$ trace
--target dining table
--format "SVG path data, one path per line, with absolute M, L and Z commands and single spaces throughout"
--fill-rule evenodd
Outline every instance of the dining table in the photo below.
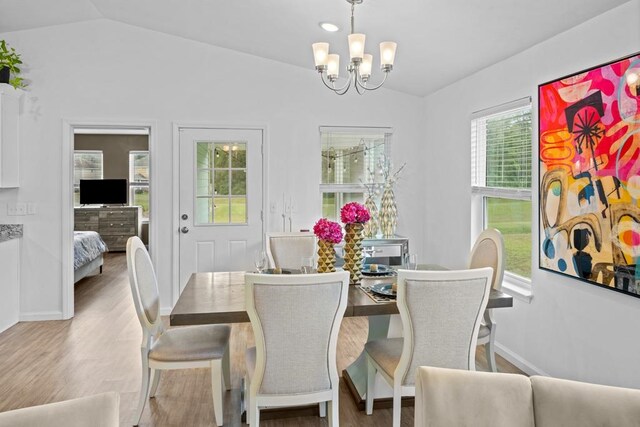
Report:
M 211 324 L 223 324 L 242 323 L 250 321 L 245 305 L 244 271 L 233 272 L 200 272 L 192 274 L 170 314 L 170 326 L 176 326 Z M 368 341 L 389 337 L 400 336 L 402 331 L 398 308 L 394 301 L 377 302 L 359 286 L 349 285 L 347 308 L 343 317 L 367 316 L 369 324 Z M 342 372 L 342 377 L 349 389 L 358 407 L 364 411 L 367 369 L 364 349 L 358 358 Z M 391 406 L 392 391 L 384 381 L 376 381 L 374 406 L 378 408 Z M 492 289 L 489 298 L 487 308 L 493 309 L 513 307 L 513 301 L 511 296 L 503 292 Z M 433 270 L 442 270 L 447 269 L 436 265 L 420 265 L 418 269 Z M 370 283 L 376 283 L 374 278 Z

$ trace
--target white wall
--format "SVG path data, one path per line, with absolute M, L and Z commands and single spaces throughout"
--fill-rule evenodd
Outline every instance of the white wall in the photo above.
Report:
M 60 317 L 61 313 L 61 191 L 61 152 L 63 119 L 127 120 L 150 119 L 158 122 L 159 180 L 154 185 L 158 188 L 159 212 L 155 212 L 159 231 L 158 275 L 163 309 L 171 308 L 171 257 L 173 232 L 171 191 L 172 185 L 172 122 L 177 121 L 208 122 L 231 125 L 268 125 L 269 175 L 269 199 L 279 201 L 284 193 L 292 197 L 298 208 L 294 218 L 293 228 L 310 228 L 321 213 L 318 185 L 320 177 L 320 150 L 318 126 L 392 126 L 395 130 L 393 152 L 395 163 L 410 162 L 396 189 L 400 214 L 398 233 L 416 238 L 418 252 L 423 232 L 421 212 L 407 208 L 424 178 L 421 168 L 423 99 L 384 89 L 361 97 L 351 93 L 340 98 L 324 88 L 313 68 L 311 50 L 299 53 L 309 57 L 309 69 L 304 69 L 107 20 L 94 21 L 0 34 L 23 55 L 25 76 L 32 81 L 24 100 L 21 124 L 21 188 L 0 191 L 0 222 L 23 222 L 25 226 L 23 239 L 21 309 L 24 318 Z M 38 202 L 38 215 L 7 218 L 4 203 L 17 200 Z M 269 216 L 266 230 L 279 230 L 281 223 L 276 213 Z
M 475 111 L 527 96 L 532 96 L 534 111 L 537 105 L 537 85 L 556 78 L 627 55 L 640 50 L 640 1 L 634 0 L 506 60 L 496 64 L 427 97 L 425 116 L 427 128 L 425 137 L 428 155 L 426 195 L 427 203 L 425 233 L 426 257 L 432 262 L 461 267 L 466 260 L 460 254 L 468 253 L 472 239 L 470 228 L 470 114 Z M 640 388 L 640 370 L 637 365 L 640 352 L 640 336 L 638 329 L 640 314 L 640 300 L 538 269 L 537 208 L 536 174 L 533 179 L 534 192 L 532 214 L 534 229 L 532 282 L 534 297 L 530 304 L 516 300 L 514 309 L 497 310 L 499 325 L 497 339 L 502 347 L 526 363 L 530 369 L 560 377 Z M 537 137 L 537 117 L 534 113 L 534 142 Z M 534 170 L 537 175 L 537 164 L 534 158 Z

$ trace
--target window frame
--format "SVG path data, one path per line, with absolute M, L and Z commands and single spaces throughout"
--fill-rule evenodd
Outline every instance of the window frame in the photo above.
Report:
M 533 149 L 531 153 L 531 177 L 530 188 L 508 188 L 488 187 L 477 183 L 477 173 L 476 168 L 480 167 L 479 162 L 486 169 L 486 159 L 482 161 L 478 160 L 476 151 L 479 146 L 475 136 L 474 121 L 497 114 L 504 113 L 520 108 L 529 107 L 532 125 L 531 142 L 533 148 L 533 135 L 534 111 L 531 97 L 526 97 L 517 100 L 472 113 L 469 122 L 471 126 L 471 132 L 470 139 L 472 163 L 471 168 L 471 245 L 475 243 L 475 238 L 486 228 L 488 223 L 487 198 L 494 198 L 512 200 L 532 201 L 532 189 L 534 176 L 533 159 Z M 530 302 L 533 296 L 532 282 L 531 278 L 524 277 L 505 269 L 503 283 L 503 291 L 525 302 Z M 531 238 L 531 245 L 533 250 L 533 213 L 531 212 L 532 227 Z M 533 275 L 534 264 L 532 251 L 531 275 Z M 482 149 L 487 149 L 485 144 Z
M 362 183 L 323 183 L 322 159 L 324 146 L 323 141 L 323 134 L 333 133 L 352 134 L 361 140 L 365 138 L 383 135 L 384 141 L 384 146 L 382 156 L 391 162 L 391 150 L 394 131 L 393 127 L 380 127 L 368 126 L 364 127 L 336 126 L 319 126 L 320 156 L 320 165 L 321 169 L 320 174 L 319 192 L 320 198 L 320 209 L 324 217 L 323 201 L 325 194 L 335 193 L 336 197 L 336 220 L 339 221 L 339 208 L 343 203 L 339 202 L 341 195 L 352 194 L 361 194 L 363 203 L 367 193 L 366 186 Z M 383 182 L 378 183 L 383 185 Z

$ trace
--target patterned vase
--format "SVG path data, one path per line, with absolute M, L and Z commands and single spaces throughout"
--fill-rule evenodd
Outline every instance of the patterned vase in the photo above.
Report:
M 379 215 L 377 205 L 370 194 L 365 201 L 364 205 L 370 213 L 370 220 L 364 224 L 364 236 L 367 238 L 375 238 L 378 231 L 379 225 L 379 221 L 378 217 Z
M 360 223 L 345 224 L 346 233 L 345 234 L 344 259 L 344 270 L 350 271 L 350 283 L 352 284 L 359 285 L 361 280 L 362 274 L 361 274 L 363 258 L 362 244 L 364 225 Z
M 386 183 L 382 194 L 380 214 L 380 227 L 384 238 L 389 238 L 394 237 L 397 224 L 397 208 L 392 185 Z
M 336 271 L 335 266 L 336 257 L 335 256 L 334 244 L 330 242 L 319 239 L 318 242 L 318 262 L 317 273 L 323 273 L 334 272 Z

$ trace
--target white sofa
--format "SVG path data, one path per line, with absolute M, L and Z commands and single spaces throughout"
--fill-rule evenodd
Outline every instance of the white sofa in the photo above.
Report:
M 538 376 L 527 377 L 523 375 L 466 371 L 422 366 L 418 368 L 416 380 L 415 426 L 532 427 L 640 427 L 640 390 L 613 387 Z
M 119 427 L 119 395 L 113 392 L 37 406 L 24 408 L 0 413 L 0 427 Z

